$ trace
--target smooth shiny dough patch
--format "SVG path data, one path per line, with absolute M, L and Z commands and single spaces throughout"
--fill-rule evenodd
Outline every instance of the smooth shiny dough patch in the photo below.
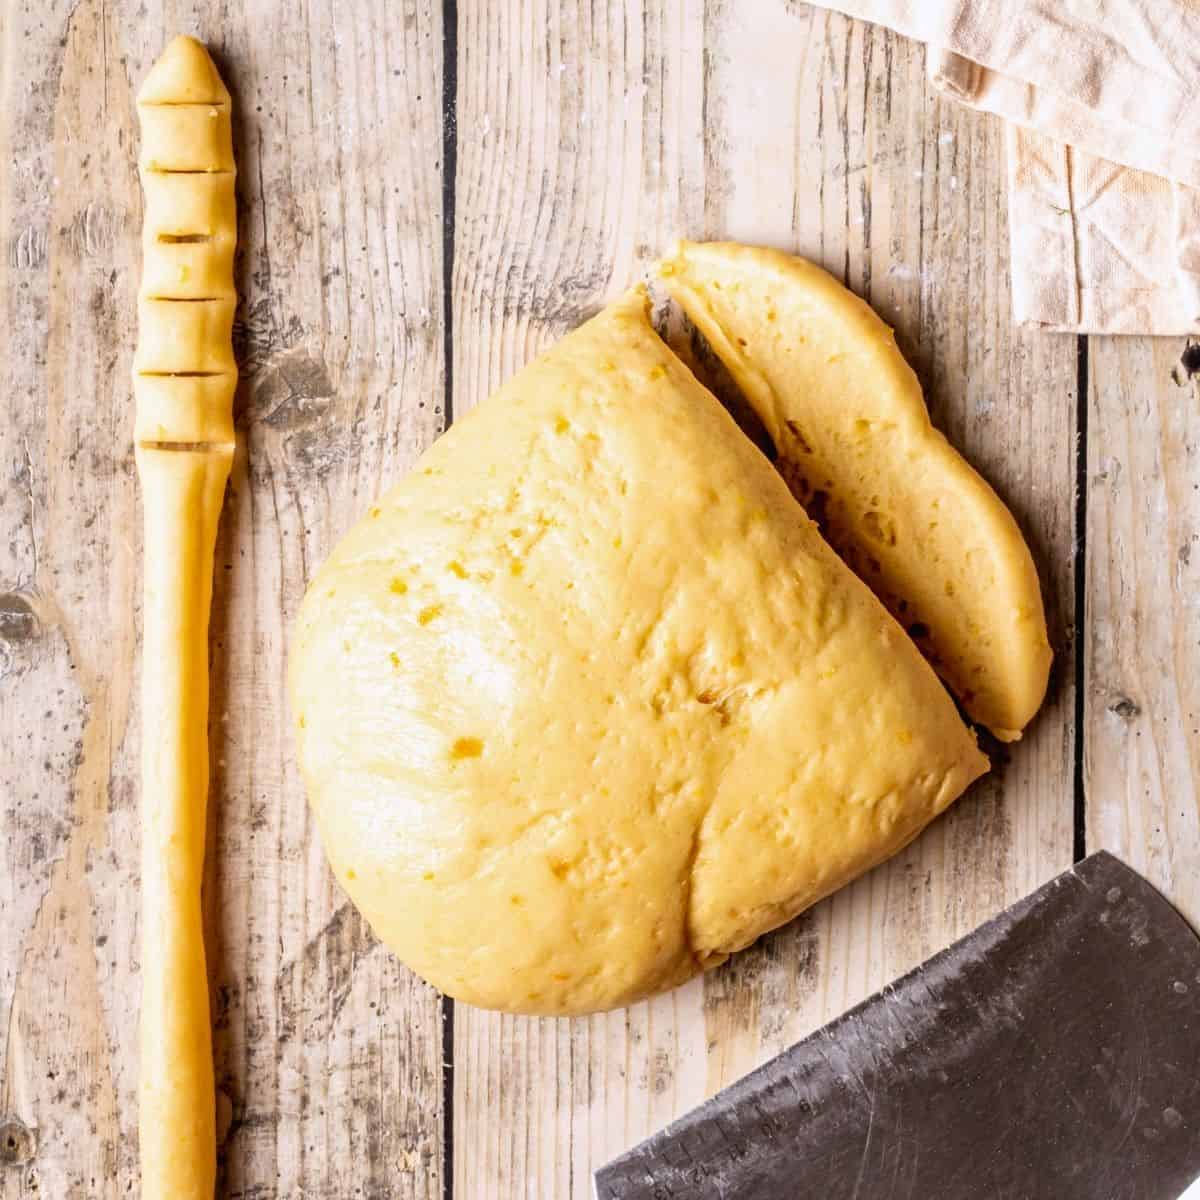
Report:
M 334 871 L 380 937 L 411 967 L 450 995 L 483 1007 L 560 1015 L 611 1008 L 677 984 L 735 951 L 903 846 L 988 765 L 936 676 L 879 602 L 828 548 L 776 472 L 651 329 L 640 291 L 612 306 L 551 349 L 449 430 L 347 536 L 314 579 L 302 608 L 291 660 L 291 692 L 308 790 Z
M 1031 554 L 1014 519 L 994 491 L 930 423 L 919 382 L 897 346 L 891 330 L 870 307 L 815 264 L 775 250 L 728 243 L 684 243 L 659 267 L 664 285 L 714 348 L 774 441 L 780 465 L 839 553 L 865 579 L 921 646 L 971 715 L 1002 740 L 1015 740 L 1036 712 L 1045 694 L 1051 657 L 1039 584 Z

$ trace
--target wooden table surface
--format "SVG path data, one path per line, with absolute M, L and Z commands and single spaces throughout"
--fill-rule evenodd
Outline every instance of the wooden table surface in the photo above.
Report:
M 1148 875 L 1195 921 L 1200 920 L 1200 548 L 1200 412 L 1174 340 L 1079 338 L 1014 328 L 1010 318 L 1003 129 L 930 91 L 921 48 L 900 38 L 788 0 L 560 0 L 393 1 L 33 0 L 0 7 L 3 273 L 0 567 L 0 1197 L 123 1197 L 136 1191 L 139 512 L 131 449 L 130 372 L 141 222 L 133 90 L 171 33 L 191 31 L 210 43 L 234 95 L 240 197 L 239 450 L 220 534 L 213 620 L 212 794 L 206 906 L 222 1137 L 221 1195 L 238 1198 L 589 1197 L 592 1168 L 987 918 L 1090 850 L 1108 846 Z M 935 420 L 1006 497 L 1030 539 L 1042 576 L 1057 657 L 1048 702 L 1025 740 L 994 755 L 994 771 L 904 853 L 702 980 L 624 1011 L 566 1022 L 480 1013 L 442 998 L 383 952 L 328 875 L 297 776 L 282 689 L 289 628 L 308 576 L 349 523 L 460 413 L 632 280 L 678 233 L 772 243 L 820 260 L 891 321 L 925 385 Z

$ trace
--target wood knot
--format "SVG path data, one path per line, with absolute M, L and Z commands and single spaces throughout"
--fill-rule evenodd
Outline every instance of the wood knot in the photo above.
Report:
M 18 649 L 23 645 L 33 641 L 40 635 L 41 627 L 37 614 L 28 599 L 16 592 L 0 594 L 0 678 L 12 672 L 16 662 Z
M 0 1123 L 0 1166 L 12 1166 L 25 1164 L 35 1156 L 37 1148 L 37 1139 L 35 1131 L 29 1128 L 16 1118 L 6 1117 Z
M 1189 340 L 1182 353 L 1178 362 L 1172 370 L 1171 375 L 1177 386 L 1184 386 L 1195 378 L 1200 372 L 1200 343 Z
M 1121 696 L 1108 706 L 1108 711 L 1127 721 L 1131 721 L 1141 714 L 1140 706 L 1129 697 Z
M 17 592 L 0 594 L 0 638 L 8 642 L 22 642 L 31 640 L 40 634 L 40 626 L 35 610 L 27 599 Z
M 333 415 L 336 395 L 326 362 L 319 352 L 313 352 L 303 345 L 294 345 L 264 357 L 254 377 L 250 401 L 244 418 L 250 423 L 261 423 L 281 432 L 309 429 L 320 425 Z

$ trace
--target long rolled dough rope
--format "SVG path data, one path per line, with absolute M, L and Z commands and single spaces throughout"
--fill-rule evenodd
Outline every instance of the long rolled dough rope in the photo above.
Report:
M 142 871 L 142 990 L 139 1122 L 143 1200 L 212 1200 L 215 1183 L 215 1101 L 201 899 L 208 782 L 208 634 L 216 531 L 234 450 L 232 403 L 237 377 L 230 336 L 236 300 L 233 278 L 236 220 L 229 94 L 203 45 L 183 35 L 172 41 L 148 75 L 137 99 L 143 141 L 139 165 L 145 199 L 138 347 L 134 358 L 135 452 L 144 508 Z

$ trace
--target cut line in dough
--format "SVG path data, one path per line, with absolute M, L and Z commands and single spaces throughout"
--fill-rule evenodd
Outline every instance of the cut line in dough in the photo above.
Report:
M 237 442 L 177 442 L 157 440 L 140 440 L 135 444 L 142 449 L 161 451 L 195 453 L 209 451 L 225 451 L 234 447 Z
M 136 375 L 142 378 L 207 378 L 236 377 L 229 371 L 165 371 L 139 370 Z
M 139 101 L 139 108 L 148 109 L 177 108 L 190 108 L 199 109 L 203 108 L 217 110 L 222 112 L 229 111 L 229 105 L 222 101 L 159 101 Z

